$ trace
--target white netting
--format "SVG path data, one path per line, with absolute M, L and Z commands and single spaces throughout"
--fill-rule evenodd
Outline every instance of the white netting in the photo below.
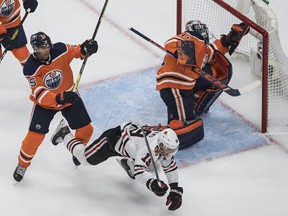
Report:
M 267 125 L 267 131 L 272 132 L 283 132 L 288 131 L 288 83 L 287 58 L 282 48 L 278 35 L 278 22 L 276 16 L 270 7 L 261 0 L 224 0 L 224 2 L 228 4 L 266 30 L 269 34 L 269 43 L 268 47 L 263 49 L 268 49 L 268 80 L 262 82 L 268 82 L 268 101 L 267 108 L 268 112 Z M 241 21 L 225 9 L 220 6 L 212 0 L 182 0 L 182 29 L 184 29 L 185 23 L 190 20 L 195 19 L 200 20 L 204 23 L 206 23 L 210 31 L 217 38 L 222 34 L 227 34 L 230 30 L 231 26 L 236 23 L 240 23 Z M 249 35 L 245 36 L 237 49 L 237 51 L 250 57 L 251 63 L 251 71 L 256 75 L 261 77 L 262 58 L 262 52 L 263 46 L 262 39 L 262 35 L 253 29 L 252 28 Z

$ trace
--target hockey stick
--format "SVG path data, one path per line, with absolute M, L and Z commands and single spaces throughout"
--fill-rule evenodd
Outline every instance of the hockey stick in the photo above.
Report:
M 30 7 L 25 13 L 25 14 L 19 25 L 19 26 L 23 25 L 24 22 L 28 15 L 30 11 Z M 16 36 L 18 35 L 19 29 L 17 28 L 14 32 L 11 38 L 11 41 L 15 40 Z M 5 56 L 8 50 L 6 47 L 5 50 L 3 52 L 1 57 L 0 58 L 0 63 L 1 63 Z
M 194 72 L 198 75 L 206 80 L 218 88 L 222 90 L 228 94 L 232 96 L 238 96 L 248 92 L 254 89 L 260 85 L 261 85 L 261 81 L 259 80 L 257 80 L 239 89 L 235 89 L 223 83 L 219 80 L 208 74 L 199 68 L 196 68 L 192 71 Z M 175 58 L 174 54 L 167 50 L 163 47 L 157 43 L 141 33 L 135 29 L 131 27 L 129 30 L 130 30 L 147 41 L 151 43 L 159 48 L 168 54 Z
M 141 128 L 145 141 L 148 151 L 150 155 L 152 164 L 154 169 L 157 181 L 160 182 L 160 180 L 157 169 L 155 163 L 155 161 L 154 161 L 152 153 L 147 139 L 146 134 L 142 126 L 141 127 Z
M 96 26 L 92 37 L 93 38 L 90 38 L 94 40 L 98 31 L 99 27 L 103 17 L 105 11 L 108 4 L 109 0 L 106 0 L 103 7 L 100 15 Z M 74 92 L 77 89 L 81 78 L 87 61 L 88 57 L 85 57 L 84 59 L 80 70 L 76 81 L 74 85 L 73 90 Z

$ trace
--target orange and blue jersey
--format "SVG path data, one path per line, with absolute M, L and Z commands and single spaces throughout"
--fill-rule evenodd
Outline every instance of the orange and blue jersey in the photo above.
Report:
M 21 6 L 19 0 L 0 0 L 0 34 L 2 34 L 6 32 L 8 28 L 9 29 L 15 27 L 19 25 L 21 21 L 20 10 L 21 9 L 20 6 Z
M 213 62 L 215 49 L 224 54 L 228 51 L 228 48 L 224 47 L 221 43 L 219 39 L 215 40 L 212 44 L 206 44 L 204 40 L 188 33 L 189 32 L 183 32 L 165 42 L 165 49 L 171 53 L 178 57 L 175 58 L 168 54 L 166 54 L 164 61 L 162 65 L 157 72 L 157 81 L 156 90 L 160 90 L 166 88 L 172 88 L 186 90 L 190 90 L 194 88 L 196 81 L 200 76 L 193 71 L 193 66 L 202 69 L 206 64 L 210 64 Z M 185 44 L 183 43 L 189 44 L 189 56 L 181 51 L 181 47 Z M 216 73 L 212 67 L 213 75 Z
M 48 63 L 40 62 L 32 53 L 26 63 L 23 69 L 24 76 L 26 77 L 29 83 L 32 90 L 30 97 L 31 100 L 40 106 L 47 109 L 57 110 L 61 110 L 66 107 L 72 104 L 68 104 L 60 105 L 56 103 L 56 95 L 62 92 L 72 90 L 74 83 L 73 73 L 70 65 L 71 61 L 75 58 L 84 58 L 80 51 L 81 50 L 80 45 L 70 45 L 59 42 L 53 45 L 50 51 L 50 59 Z

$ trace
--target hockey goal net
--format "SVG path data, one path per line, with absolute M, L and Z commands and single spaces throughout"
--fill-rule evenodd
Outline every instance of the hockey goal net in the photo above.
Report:
M 257 76 L 262 80 L 262 94 L 260 109 L 261 114 L 259 126 L 262 132 L 288 132 L 288 75 L 287 58 L 281 46 L 278 34 L 278 23 L 276 15 L 269 6 L 262 0 L 184 0 L 177 0 L 177 33 L 183 30 L 187 21 L 195 19 L 207 24 L 210 32 L 217 38 L 222 34 L 227 34 L 233 24 L 243 22 L 247 23 L 251 28 L 249 35 L 245 36 L 238 47 L 236 51 L 249 58 L 251 72 Z M 248 106 L 253 106 L 253 104 L 245 104 Z M 234 74 L 238 72 L 234 70 Z

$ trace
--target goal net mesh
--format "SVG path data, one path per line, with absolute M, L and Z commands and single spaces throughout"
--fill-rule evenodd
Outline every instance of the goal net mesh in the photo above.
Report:
M 236 51 L 250 58 L 251 72 L 261 79 L 264 78 L 261 83 L 266 83 L 262 92 L 262 101 L 268 101 L 262 104 L 262 112 L 266 112 L 262 116 L 262 121 L 266 122 L 264 130 L 262 124 L 262 131 L 275 132 L 288 132 L 288 81 L 287 58 L 282 48 L 278 34 L 278 23 L 276 15 L 269 6 L 261 0 L 234 0 L 224 0 L 224 2 L 261 27 L 268 32 L 268 46 L 263 46 L 263 38 L 260 32 L 251 27 L 250 34 L 244 37 Z M 199 20 L 207 25 L 211 34 L 218 38 L 222 34 L 226 34 L 230 31 L 231 25 L 242 22 L 243 21 L 234 16 L 233 11 L 229 11 L 218 4 L 213 0 L 182 0 L 182 16 L 181 29 L 184 30 L 186 22 L 190 20 Z M 262 66 L 264 59 L 262 55 L 265 48 L 268 53 L 268 61 L 266 70 L 263 70 Z M 262 74 L 267 72 L 266 77 Z

